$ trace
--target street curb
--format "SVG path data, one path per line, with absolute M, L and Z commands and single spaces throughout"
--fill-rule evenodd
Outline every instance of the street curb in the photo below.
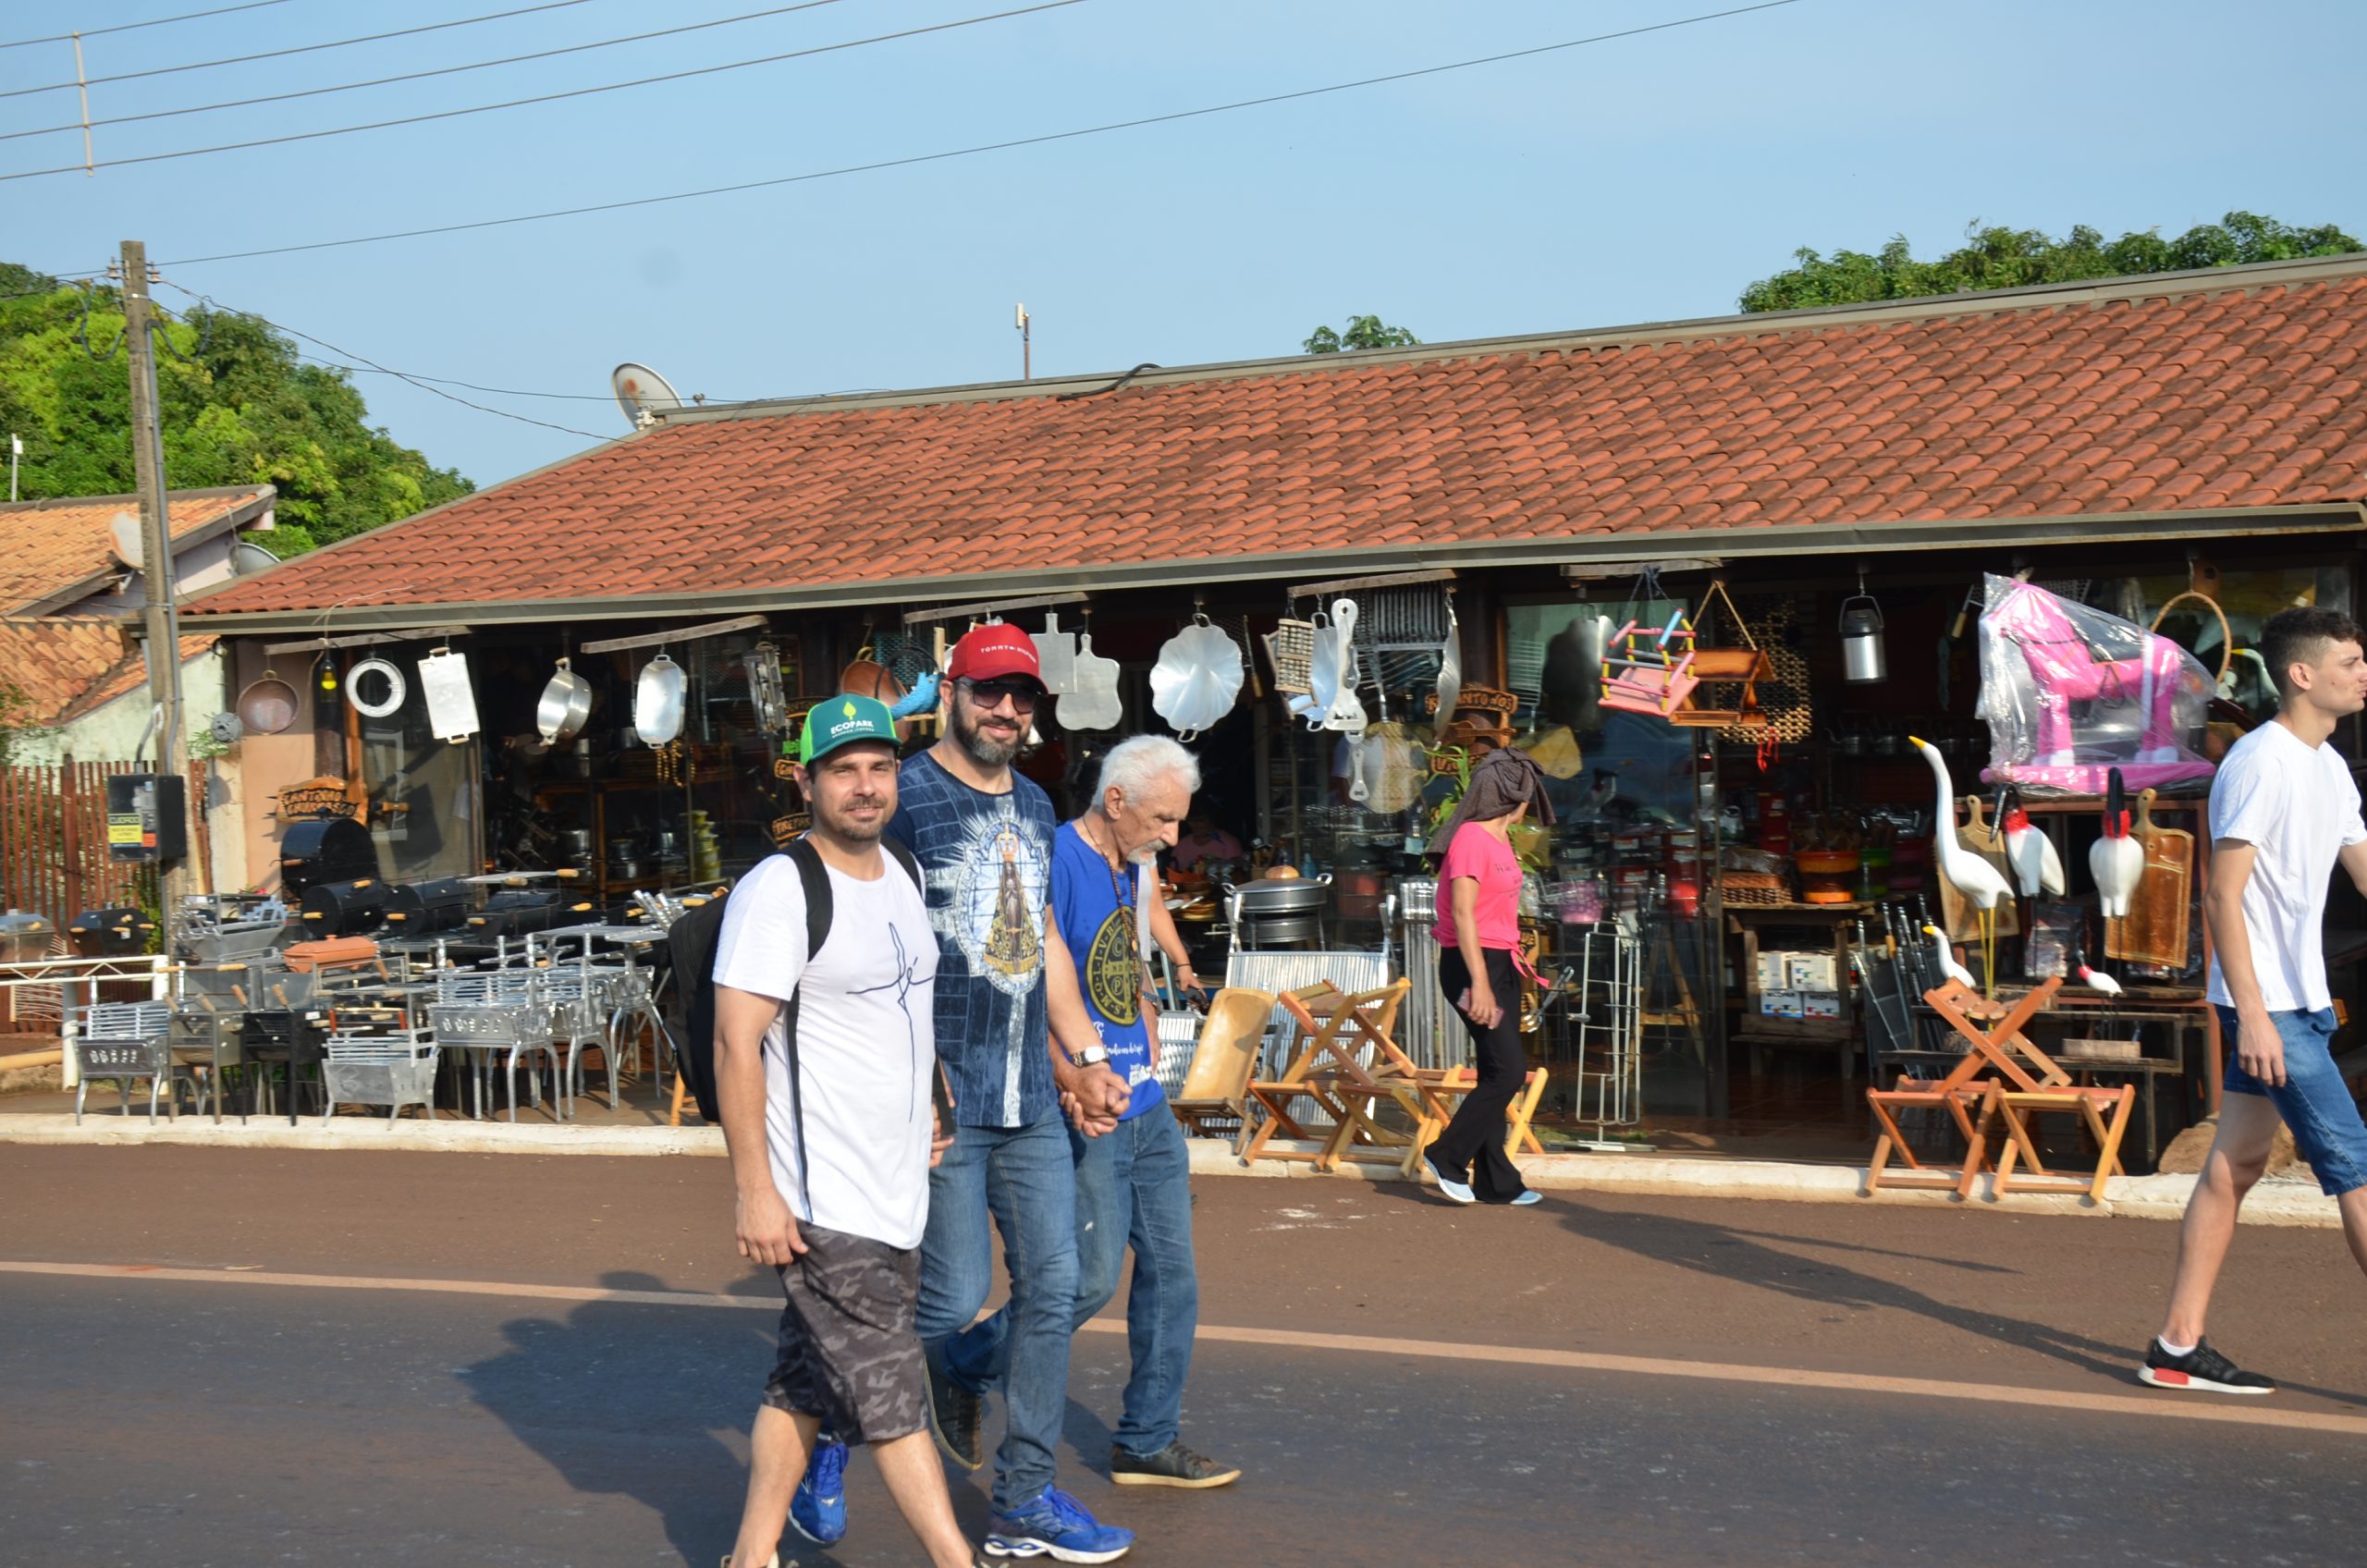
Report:
M 79 1127 L 70 1113 L 0 1115 L 0 1143 L 113 1146 L 152 1145 L 234 1148 L 606 1156 L 722 1156 L 726 1151 L 719 1127 L 592 1126 L 405 1118 L 391 1121 L 384 1116 L 307 1117 L 292 1126 L 282 1117 L 215 1122 L 192 1113 L 150 1124 L 142 1114 L 128 1118 L 110 1112 L 87 1115 Z
M 2007 1213 L 2180 1220 L 2197 1179 L 2189 1174 L 2110 1178 L 2103 1204 L 2091 1203 L 2082 1195 L 2019 1193 L 1997 1194 L 1993 1175 L 1982 1175 L 1969 1202 L 1947 1191 L 1886 1189 L 1868 1194 L 1864 1168 L 1707 1158 L 1672 1158 L 1619 1153 L 1526 1156 L 1518 1161 L 1525 1181 L 1539 1190 L 1624 1193 L 1636 1194 L 1955 1207 Z M 2339 1206 L 2311 1183 L 2271 1180 L 2255 1187 L 2239 1214 L 2245 1223 L 2311 1228 L 2340 1228 Z M 1306 1160 L 1244 1162 L 1233 1153 L 1231 1140 L 1190 1139 L 1194 1175 L 1274 1178 L 1323 1177 Z M 1395 1162 L 1366 1164 L 1344 1158 L 1330 1175 L 1367 1182 L 1404 1182 Z M 1269 1151 L 1310 1155 L 1318 1145 L 1270 1140 Z
M 351 1115 L 297 1123 L 262 1117 L 219 1123 L 195 1115 L 154 1122 L 111 1113 L 88 1115 L 79 1127 L 69 1113 L 0 1115 L 0 1143 L 50 1145 L 165 1145 L 295 1150 L 361 1150 L 558 1156 L 721 1158 L 726 1152 L 720 1130 L 711 1126 L 593 1126 Z M 1868 1196 L 1863 1168 L 1708 1158 L 1673 1158 L 1619 1153 L 1529 1156 L 1519 1161 L 1525 1179 L 1539 1190 L 1954 1207 L 2006 1213 L 2176 1220 L 2181 1218 L 2197 1178 L 2178 1175 L 2112 1178 L 2102 1205 L 2067 1194 L 1994 1193 L 1993 1177 L 1983 1175 L 1969 1203 L 1949 1192 L 1887 1189 Z M 2339 1207 L 2309 1182 L 2271 1180 L 2256 1186 L 2240 1213 L 2246 1224 L 2338 1229 Z M 1192 1174 L 1206 1177 L 1297 1179 L 1325 1176 L 1306 1160 L 1243 1162 L 1228 1139 L 1187 1139 Z M 1345 1158 L 1329 1176 L 1371 1182 L 1403 1182 L 1395 1163 L 1363 1163 Z M 1317 1145 L 1273 1140 L 1266 1147 L 1275 1153 L 1312 1154 Z

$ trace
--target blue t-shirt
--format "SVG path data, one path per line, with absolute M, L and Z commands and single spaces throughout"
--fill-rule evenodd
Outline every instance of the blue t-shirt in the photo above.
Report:
M 885 831 L 908 846 L 926 873 L 928 913 L 940 949 L 933 1007 L 937 1054 L 946 1068 L 962 1125 L 1000 1128 L 1027 1126 L 1060 1114 L 1048 1051 L 1048 1014 L 1044 976 L 1044 939 L 1056 815 L 1042 787 L 1015 774 L 1009 793 L 987 794 L 962 783 L 925 753 L 903 761 L 899 771 L 899 805 Z
M 1159 1105 L 1164 1095 L 1155 1076 L 1156 1061 L 1142 1009 L 1142 968 L 1138 954 L 1135 900 L 1138 884 L 1134 869 L 1118 873 L 1072 822 L 1061 826 L 1055 838 L 1051 900 L 1057 922 L 1076 969 L 1080 989 L 1103 1045 L 1110 1051 L 1110 1067 L 1126 1081 L 1132 1094 L 1125 1118 L 1129 1120 Z

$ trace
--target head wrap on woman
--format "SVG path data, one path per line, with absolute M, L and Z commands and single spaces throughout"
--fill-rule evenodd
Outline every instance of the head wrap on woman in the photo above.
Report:
M 1556 818 L 1548 792 L 1546 777 L 1534 759 L 1515 748 L 1502 747 L 1487 754 L 1472 771 L 1466 790 L 1457 806 L 1429 841 L 1428 854 L 1442 857 L 1457 830 L 1467 821 L 1485 821 L 1507 815 L 1525 803 L 1530 807 L 1530 818 L 1541 826 L 1551 826 Z

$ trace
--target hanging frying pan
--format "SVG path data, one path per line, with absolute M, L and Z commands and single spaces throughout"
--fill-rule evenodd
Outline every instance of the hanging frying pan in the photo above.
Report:
M 250 733 L 276 734 L 288 729 L 297 714 L 298 699 L 294 689 L 268 667 L 261 677 L 247 685 L 238 698 L 234 708 L 244 729 Z
M 685 678 L 681 667 L 662 652 L 644 667 L 637 683 L 634 706 L 634 730 L 644 745 L 658 746 L 675 740 L 681 731 L 684 705 Z

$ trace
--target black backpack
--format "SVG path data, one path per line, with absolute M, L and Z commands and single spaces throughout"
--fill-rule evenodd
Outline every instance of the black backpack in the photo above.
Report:
M 713 969 L 727 902 L 719 896 L 678 916 L 668 932 L 668 950 L 684 1006 L 685 1030 L 678 1053 L 678 1069 L 688 1073 L 702 1118 L 712 1124 L 719 1121 L 715 1072 L 716 1005 Z M 831 930 L 834 900 L 827 869 L 808 839 L 801 836 L 781 852 L 797 865 L 805 900 L 808 962 L 820 951 Z M 786 1001 L 785 1033 L 788 1046 L 792 1116 L 803 1179 L 804 1161 L 797 1055 L 798 996 L 802 982 Z M 880 845 L 926 898 L 926 885 L 920 866 L 909 849 L 899 840 L 883 835 Z

